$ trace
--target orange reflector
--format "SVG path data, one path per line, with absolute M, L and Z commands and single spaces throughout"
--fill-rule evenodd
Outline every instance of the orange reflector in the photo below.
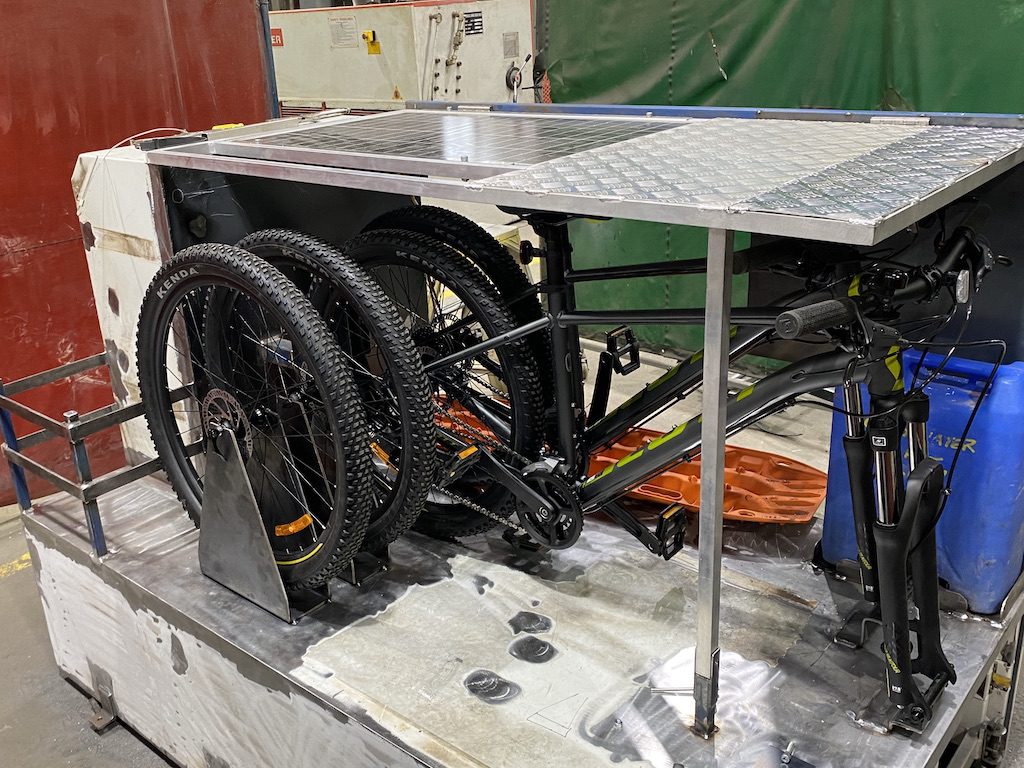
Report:
M 469 446 L 458 453 L 458 457 L 463 460 L 470 456 L 478 450 L 477 446 Z
M 313 523 L 313 519 L 311 515 L 307 513 L 299 518 L 287 524 L 275 526 L 275 533 L 278 537 L 282 537 L 291 535 L 305 529 Z
M 390 462 L 390 455 L 376 442 L 372 442 L 370 445 L 372 451 L 380 461 L 384 463 L 388 467 L 393 470 L 395 469 L 394 465 Z

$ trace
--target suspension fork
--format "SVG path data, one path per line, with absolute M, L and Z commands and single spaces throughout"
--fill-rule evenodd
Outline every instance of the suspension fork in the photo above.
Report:
M 575 310 L 575 294 L 573 284 L 566 280 L 566 272 L 571 269 L 571 247 L 567 223 L 537 223 L 533 226 L 545 243 L 547 277 L 545 290 L 547 294 L 548 312 L 556 321 L 551 328 L 552 359 L 555 390 L 555 430 L 560 453 L 576 477 L 585 471 L 585 457 L 579 449 L 578 440 L 583 431 L 584 401 L 578 327 L 561 326 L 557 321 L 558 315 Z
M 939 463 L 927 455 L 927 423 L 929 415 L 929 398 L 921 392 L 909 400 L 901 410 L 906 424 L 909 450 L 910 479 L 923 478 L 920 482 L 925 483 L 913 529 L 910 559 L 910 567 L 914 599 L 918 609 L 917 630 L 917 657 L 914 663 L 914 673 L 922 673 L 936 681 L 945 673 L 951 683 L 956 681 L 955 671 L 942 651 L 939 615 L 936 538 L 935 525 L 943 497 L 945 473 Z M 908 481 L 908 499 L 911 488 Z
M 872 452 L 869 442 L 864 414 L 860 385 L 851 381 L 843 383 L 843 399 L 846 423 L 846 433 L 843 440 L 843 446 L 846 457 L 851 493 L 851 498 L 858 553 L 858 562 L 863 595 L 866 601 L 878 603 L 878 586 L 874 537 L 872 528 L 876 513 L 872 467 Z
M 942 651 L 940 638 L 934 524 L 941 501 L 944 475 L 941 464 L 927 455 L 928 398 L 922 394 L 905 397 L 902 375 L 902 352 L 893 346 L 879 362 L 873 363 L 868 375 L 872 412 L 880 414 L 869 419 L 867 434 L 873 456 L 875 517 L 872 527 L 875 551 L 877 593 L 883 629 L 882 649 L 888 698 L 899 710 L 892 722 L 908 731 L 921 732 L 931 719 L 931 705 L 947 683 L 955 681 L 955 673 Z M 905 487 L 903 481 L 902 442 L 907 437 L 910 472 Z M 914 679 L 914 673 L 926 674 L 933 681 L 923 693 Z M 918 656 L 912 657 L 911 631 L 916 631 Z M 918 616 L 911 621 L 911 594 Z

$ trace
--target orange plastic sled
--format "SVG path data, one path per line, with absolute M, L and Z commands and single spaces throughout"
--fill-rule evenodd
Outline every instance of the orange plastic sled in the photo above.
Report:
M 727 445 L 725 457 L 725 480 L 724 519 L 765 523 L 799 524 L 810 521 L 826 496 L 827 475 L 809 465 L 767 452 Z M 694 511 L 699 508 L 700 484 L 700 457 L 692 461 L 681 463 L 657 477 L 633 489 L 628 495 L 634 499 L 665 504 L 680 504 Z M 589 469 L 591 476 L 664 434 L 658 431 L 637 428 L 623 436 L 614 444 L 591 457 Z
M 734 446 L 726 446 L 725 462 L 724 518 L 729 520 L 764 523 L 797 524 L 809 522 L 825 498 L 828 475 L 810 466 L 772 453 Z M 699 508 L 700 484 L 700 457 L 692 461 L 681 463 L 651 480 L 631 490 L 628 494 L 633 499 L 661 504 L 680 504 L 694 512 Z M 591 457 L 589 467 L 589 475 L 594 475 L 665 433 L 637 427 Z M 457 405 L 451 409 L 454 416 L 479 434 L 489 434 L 489 430 L 470 413 Z M 463 426 L 439 413 L 436 421 L 440 427 L 472 437 Z

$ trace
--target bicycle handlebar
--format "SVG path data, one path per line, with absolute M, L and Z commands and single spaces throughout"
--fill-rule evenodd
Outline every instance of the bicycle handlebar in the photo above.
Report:
M 963 268 L 962 263 L 968 249 L 974 247 L 974 237 L 992 212 L 988 205 L 977 205 L 967 216 L 943 245 L 934 264 L 925 272 L 911 279 L 907 285 L 894 291 L 891 296 L 891 301 L 899 303 L 926 298 L 938 289 L 943 277 L 955 270 Z M 860 309 L 868 309 L 875 305 L 870 294 L 859 298 L 855 301 L 848 298 L 828 299 L 781 313 L 776 319 L 775 328 L 777 335 L 783 339 L 794 339 L 802 335 L 847 325 L 857 320 Z M 978 280 L 985 272 L 983 265 L 971 264 L 981 270 L 975 276 Z
M 781 313 L 776 320 L 775 327 L 777 335 L 783 339 L 794 339 L 803 335 L 848 324 L 856 320 L 858 316 L 857 305 L 850 298 L 840 298 L 821 301 Z

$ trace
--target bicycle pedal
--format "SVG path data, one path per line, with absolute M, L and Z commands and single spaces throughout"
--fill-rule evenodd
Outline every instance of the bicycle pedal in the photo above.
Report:
M 665 560 L 669 560 L 683 548 L 687 524 L 687 518 L 684 506 L 677 504 L 669 507 L 659 517 L 655 534 L 660 546 L 660 554 Z
M 479 461 L 481 453 L 478 447 L 474 445 L 470 445 L 459 452 L 453 457 L 438 475 L 438 486 L 442 488 L 449 486 L 460 479 Z
M 612 355 L 612 365 L 615 372 L 621 375 L 629 374 L 639 369 L 640 365 L 640 349 L 638 341 L 631 327 L 622 325 L 606 333 L 606 343 L 607 351 Z

